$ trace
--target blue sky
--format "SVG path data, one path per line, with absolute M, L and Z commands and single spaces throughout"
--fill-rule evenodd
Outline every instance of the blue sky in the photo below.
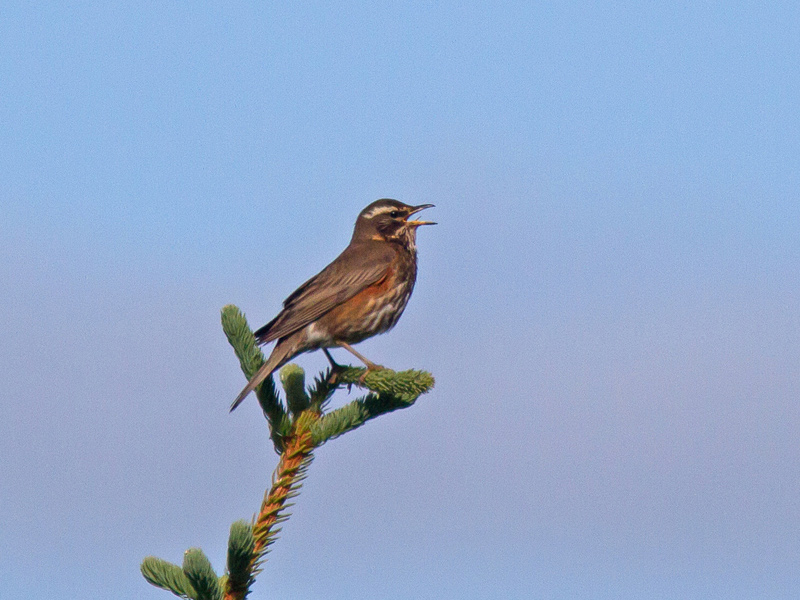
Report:
M 396 330 L 359 345 L 367 356 L 390 367 L 430 369 L 438 387 L 411 409 L 386 416 L 320 449 L 304 489 L 253 593 L 253 598 L 621 599 L 797 598 L 800 593 L 800 180 L 800 9 L 793 3 L 418 3 L 267 6 L 257 3 L 11 3 L 0 17 L 0 337 L 0 380 L 4 382 L 0 434 L 0 585 L 10 596 L 28 598 L 167 598 L 140 578 L 138 562 L 150 553 L 179 563 L 186 547 L 201 546 L 221 570 L 229 524 L 254 513 L 275 463 L 264 421 L 252 400 L 231 416 L 226 409 L 244 382 L 219 326 L 219 308 L 235 302 L 257 327 L 275 315 L 283 298 L 345 248 L 358 210 L 380 196 L 438 205 L 426 214 L 440 225 L 420 231 L 420 271 L 415 295 Z M 326 361 L 308 354 L 299 363 L 314 374 Z

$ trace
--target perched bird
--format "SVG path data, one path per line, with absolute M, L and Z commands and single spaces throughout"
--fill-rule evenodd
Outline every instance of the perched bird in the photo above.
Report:
M 274 319 L 255 332 L 256 341 L 261 345 L 278 340 L 271 354 L 233 402 L 231 412 L 266 378 L 297 355 L 322 348 L 333 364 L 326 348 L 339 347 L 347 349 L 367 365 L 367 371 L 382 368 L 365 358 L 349 345 L 387 331 L 395 325 L 406 307 L 415 283 L 417 270 L 416 233 L 419 226 L 436 224 L 428 221 L 409 220 L 410 216 L 434 205 L 410 206 L 393 199 L 381 199 L 372 203 L 362 210 L 357 219 L 350 244 L 337 258 L 319 273 L 304 283 L 284 301 L 282 310 Z

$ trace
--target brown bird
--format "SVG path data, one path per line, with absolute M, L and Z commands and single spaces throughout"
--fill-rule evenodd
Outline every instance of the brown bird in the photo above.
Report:
M 358 216 L 350 244 L 332 263 L 302 285 L 284 301 L 282 310 L 274 319 L 255 332 L 256 341 L 261 345 L 277 340 L 277 344 L 266 362 L 251 379 L 232 404 L 231 412 L 266 378 L 297 355 L 322 348 L 334 365 L 326 348 L 339 347 L 347 349 L 367 365 L 367 372 L 380 368 L 349 346 L 391 329 L 403 313 L 414 287 L 417 270 L 416 235 L 418 226 L 436 224 L 428 221 L 408 220 L 410 216 L 435 205 L 410 206 L 393 199 L 380 199 L 368 205 Z

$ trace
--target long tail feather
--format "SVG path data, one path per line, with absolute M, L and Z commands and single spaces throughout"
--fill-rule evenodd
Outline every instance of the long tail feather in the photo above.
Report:
M 291 338 L 287 338 L 280 341 L 275 347 L 266 362 L 258 370 L 239 394 L 233 402 L 230 408 L 230 412 L 236 409 L 249 394 L 254 390 L 268 377 L 277 369 L 283 365 L 295 355 L 294 349 L 295 341 Z
M 270 368 L 269 363 L 265 363 L 256 373 L 239 394 L 233 402 L 230 408 L 231 412 L 236 409 L 247 396 L 265 379 L 270 376 L 274 369 Z

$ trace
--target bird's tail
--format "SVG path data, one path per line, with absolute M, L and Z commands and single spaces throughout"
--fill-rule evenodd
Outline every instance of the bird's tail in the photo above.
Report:
M 258 370 L 239 394 L 233 402 L 230 408 L 230 412 L 236 409 L 249 394 L 277 369 L 294 356 L 295 344 L 290 337 L 281 341 L 275 346 L 267 361 Z

